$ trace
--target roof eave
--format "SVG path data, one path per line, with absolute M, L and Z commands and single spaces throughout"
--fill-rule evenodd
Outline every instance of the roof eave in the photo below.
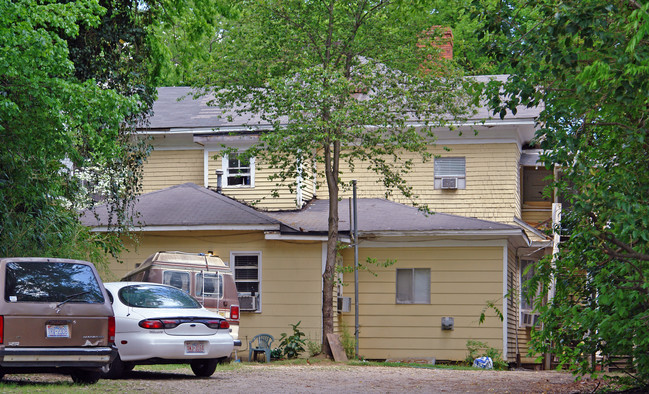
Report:
M 275 231 L 279 230 L 280 224 L 229 224 L 227 225 L 162 225 L 138 226 L 130 227 L 128 231 L 137 232 L 161 232 L 184 231 L 235 231 L 239 230 L 254 231 Z M 96 232 L 109 232 L 113 229 L 105 226 L 91 227 L 91 231 Z

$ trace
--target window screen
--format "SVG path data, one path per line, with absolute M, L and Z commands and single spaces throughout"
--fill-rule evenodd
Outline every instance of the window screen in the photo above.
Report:
M 227 185 L 230 186 L 251 186 L 251 165 L 250 160 L 239 156 L 235 157 L 228 158 L 227 177 Z
M 418 269 L 396 269 L 396 303 L 401 304 L 430 304 L 430 269 Z
M 434 168 L 434 177 L 465 177 L 465 157 L 440 157 L 435 159 Z
M 248 293 L 251 295 L 256 295 L 259 291 L 259 255 L 234 255 L 234 273 L 236 286 L 239 293 Z

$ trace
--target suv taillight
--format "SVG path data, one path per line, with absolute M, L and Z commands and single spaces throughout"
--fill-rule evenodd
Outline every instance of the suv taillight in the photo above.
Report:
M 115 342 L 116 327 L 115 324 L 115 317 L 111 315 L 108 319 L 108 344 L 114 344 Z
M 237 305 L 231 305 L 230 310 L 230 319 L 233 320 L 239 320 L 240 316 L 239 315 L 239 306 Z

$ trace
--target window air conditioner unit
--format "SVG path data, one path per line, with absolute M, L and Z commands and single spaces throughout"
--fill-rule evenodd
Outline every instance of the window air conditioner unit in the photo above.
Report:
M 528 311 L 524 311 L 522 312 L 521 321 L 521 326 L 524 327 L 534 327 L 538 324 L 539 314 L 537 313 L 533 313 Z
M 245 311 L 256 311 L 257 309 L 257 298 L 256 296 L 248 295 L 239 295 L 238 300 L 239 298 L 239 302 L 240 310 Z
M 337 311 L 340 312 L 350 312 L 351 310 L 351 297 L 337 297 Z
M 458 187 L 458 178 L 441 178 L 441 188 L 444 189 L 457 189 Z

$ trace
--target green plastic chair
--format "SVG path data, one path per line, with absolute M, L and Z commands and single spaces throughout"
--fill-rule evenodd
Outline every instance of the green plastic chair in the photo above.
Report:
M 269 334 L 257 334 L 249 343 L 249 362 L 257 359 L 257 353 L 265 353 L 266 362 L 270 362 L 271 354 L 271 345 L 274 340 L 273 336 Z

